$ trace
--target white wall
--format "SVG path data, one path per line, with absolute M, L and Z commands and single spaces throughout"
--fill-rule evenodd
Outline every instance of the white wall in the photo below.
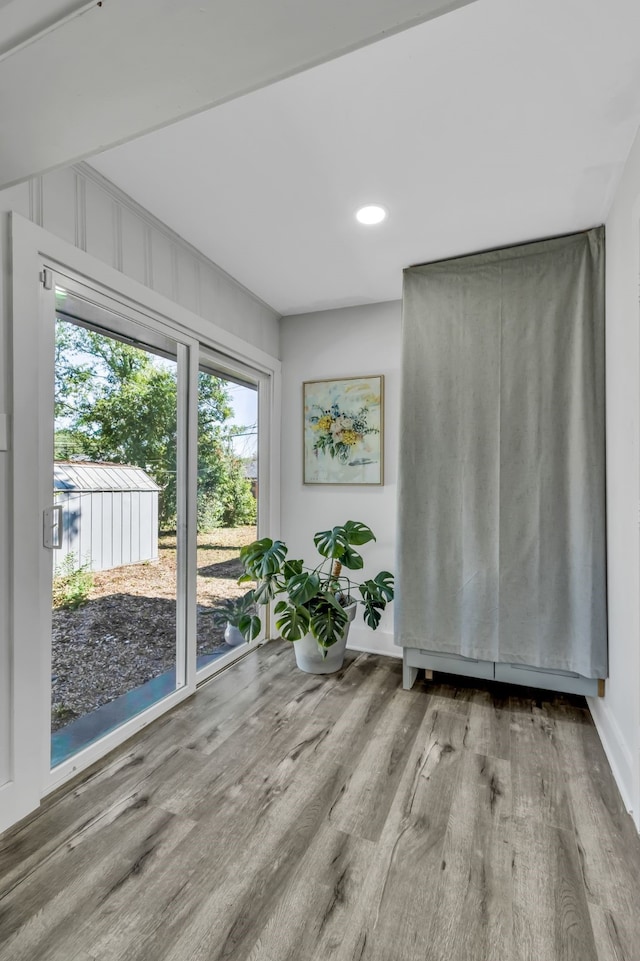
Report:
M 606 222 L 607 275 L 607 338 L 606 342 L 608 576 L 610 677 L 607 682 L 605 698 L 590 702 L 592 713 L 625 802 L 632 811 L 636 824 L 640 830 L 640 565 L 639 518 L 640 470 L 639 466 L 640 408 L 639 270 L 640 266 L 640 133 L 632 149 Z
M 10 323 L 10 273 L 9 211 L 13 210 L 55 235 L 83 250 L 207 320 L 273 356 L 277 356 L 279 348 L 279 319 L 276 313 L 155 218 L 85 164 L 81 164 L 38 177 L 0 193 L 0 414 L 11 414 Z M 11 662 L 10 611 L 7 602 L 10 572 L 8 567 L 12 516 L 10 451 L 2 450 L 2 421 L 0 417 L 0 786 L 10 777 L 9 751 L 11 732 Z
M 400 301 L 282 318 L 281 324 L 281 358 L 283 363 L 281 500 L 282 506 L 282 537 L 290 547 L 290 556 L 313 560 L 313 533 L 350 520 L 358 520 L 370 525 L 377 537 L 376 543 L 364 546 L 365 567 L 363 577 L 371 576 L 383 569 L 395 572 L 397 459 L 399 407 L 401 307 Z M 383 374 L 385 378 L 385 484 L 381 487 L 305 486 L 302 482 L 302 383 L 306 380 L 365 375 Z M 360 612 L 350 631 L 349 647 L 399 656 L 399 649 L 393 645 L 393 605 L 386 610 L 377 632 L 373 632 L 364 625 Z

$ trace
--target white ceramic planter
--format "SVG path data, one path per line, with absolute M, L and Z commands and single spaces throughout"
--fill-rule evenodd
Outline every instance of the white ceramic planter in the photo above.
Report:
M 242 634 L 238 628 L 232 625 L 227 622 L 226 628 L 224 634 L 224 639 L 227 645 L 232 647 L 239 646 L 246 643 L 244 636 Z
M 348 617 L 343 638 L 330 647 L 325 658 L 316 640 L 310 632 L 299 640 L 293 643 L 297 665 L 304 672 L 315 674 L 327 674 L 337 672 L 342 666 L 344 658 L 350 625 L 354 618 L 357 610 L 357 605 L 355 602 L 344 609 Z

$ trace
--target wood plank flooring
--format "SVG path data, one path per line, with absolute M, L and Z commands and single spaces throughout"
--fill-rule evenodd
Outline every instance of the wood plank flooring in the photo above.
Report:
M 206 685 L 198 694 L 46 802 L 37 816 L 0 838 L 0 961 L 435 961 L 640 961 L 640 839 L 621 803 L 584 701 L 496 685 L 439 679 L 402 691 L 400 661 L 350 653 L 342 672 L 319 678 L 297 672 L 289 645 L 273 641 Z

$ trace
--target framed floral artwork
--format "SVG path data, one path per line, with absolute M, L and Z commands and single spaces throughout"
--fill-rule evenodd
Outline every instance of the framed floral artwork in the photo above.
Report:
M 383 375 L 367 376 L 304 382 L 303 387 L 303 458 L 303 481 L 308 484 L 383 485 L 383 425 L 384 379 Z

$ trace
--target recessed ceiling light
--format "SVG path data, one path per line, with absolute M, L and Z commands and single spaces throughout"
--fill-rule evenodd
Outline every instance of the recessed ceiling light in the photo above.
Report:
M 380 223 L 385 220 L 387 216 L 387 212 L 385 208 L 379 205 L 367 205 L 358 209 L 355 216 L 359 223 L 366 225 L 375 225 Z

